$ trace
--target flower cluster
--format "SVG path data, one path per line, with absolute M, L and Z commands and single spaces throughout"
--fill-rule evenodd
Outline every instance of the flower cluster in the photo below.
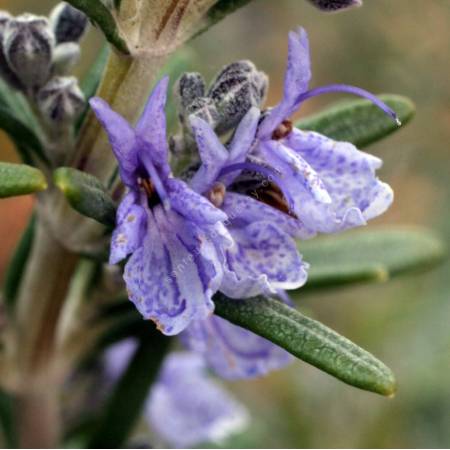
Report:
M 87 18 L 84 14 L 67 4 L 63 2 L 55 7 L 49 18 L 26 13 L 15 18 L 5 11 L 0 11 L 0 75 L 12 88 L 22 92 L 36 105 L 39 112 L 47 123 L 56 125 L 73 121 L 79 114 L 84 106 L 84 96 L 80 89 L 76 78 L 67 75 L 70 70 L 79 59 L 80 51 L 79 42 L 83 35 L 88 24 Z
M 301 259 L 296 240 L 308 239 L 319 233 L 334 233 L 361 225 L 384 212 L 393 200 L 392 189 L 375 176 L 382 161 L 345 142 L 337 142 L 317 133 L 295 129 L 289 119 L 309 97 L 328 92 L 346 92 L 366 97 L 397 121 L 396 114 L 374 96 L 361 89 L 344 85 L 334 85 L 308 90 L 311 75 L 308 38 L 303 28 L 289 34 L 289 50 L 283 97 L 277 106 L 265 109 L 263 104 L 267 88 L 267 77 L 248 61 L 240 61 L 225 67 L 208 90 L 200 74 L 184 74 L 177 85 L 183 134 L 175 139 L 173 158 L 177 159 L 184 148 L 196 149 L 191 164 L 176 178 L 170 166 L 165 111 L 168 81 L 166 77 L 157 84 L 137 125 L 133 127 L 99 98 L 91 99 L 91 105 L 107 133 L 118 162 L 121 179 L 128 189 L 119 206 L 116 227 L 112 237 L 110 263 L 115 264 L 131 255 L 125 265 L 124 278 L 130 298 L 144 317 L 154 321 L 162 332 L 168 335 L 182 334 L 182 342 L 196 354 L 200 354 L 217 375 L 229 379 L 256 377 L 286 365 L 291 357 L 283 350 L 254 334 L 212 315 L 214 308 L 213 297 L 218 291 L 231 298 L 243 299 L 259 295 L 278 295 L 282 301 L 288 301 L 284 291 L 302 287 L 307 281 L 308 264 Z M 153 394 L 156 403 L 176 401 L 163 386 L 176 380 L 164 371 L 162 384 Z M 173 429 L 183 426 L 177 422 Z

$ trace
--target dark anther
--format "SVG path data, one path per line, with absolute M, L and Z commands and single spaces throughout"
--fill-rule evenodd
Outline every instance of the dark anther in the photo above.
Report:
M 293 125 L 291 121 L 289 120 L 284 120 L 274 131 L 272 135 L 272 139 L 274 140 L 278 140 L 282 139 L 286 137 L 291 133 L 293 129 Z
M 159 196 L 153 184 L 150 179 L 140 179 L 138 183 L 140 187 L 144 190 L 147 195 L 149 208 L 151 208 L 161 203 Z

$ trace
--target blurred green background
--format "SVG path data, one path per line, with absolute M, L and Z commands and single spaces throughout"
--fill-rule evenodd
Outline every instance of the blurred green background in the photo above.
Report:
M 447 242 L 450 235 L 450 87 L 450 2 L 446 0 L 365 0 L 364 7 L 342 14 L 324 15 L 302 0 L 255 0 L 252 4 L 232 16 L 191 44 L 196 60 L 185 70 L 196 69 L 211 77 L 223 64 L 242 58 L 250 58 L 271 76 L 270 104 L 276 102 L 281 93 L 288 31 L 300 24 L 309 31 L 313 64 L 313 85 L 341 82 L 357 85 L 377 93 L 386 92 L 402 94 L 412 98 L 417 106 L 417 115 L 414 121 L 394 136 L 372 147 L 370 151 L 382 157 L 385 163 L 381 176 L 393 186 L 396 194 L 395 205 L 377 224 L 424 224 L 438 231 Z M 300 302 L 314 316 L 375 354 L 392 367 L 398 378 L 399 390 L 395 398 L 387 399 L 353 389 L 300 362 L 263 380 L 235 383 L 230 386 L 250 408 L 254 420 L 248 432 L 226 442 L 224 446 L 243 447 L 331 447 L 408 447 L 431 448 L 450 447 L 450 264 L 429 273 L 401 278 L 387 284 L 342 289 L 313 296 L 305 293 Z M 0 271 L 3 267 L 30 210 L 31 199 L 0 202 L 0 233 L 9 238 L 0 244 Z M 16 14 L 23 11 L 46 12 L 57 2 L 45 0 L 0 1 L 0 7 Z M 102 36 L 92 31 L 85 43 L 85 64 L 77 69 L 80 74 L 94 57 Z M 313 112 L 336 99 L 329 96 L 307 102 L 300 114 Z M 1 134 L 1 159 L 14 159 L 13 149 Z

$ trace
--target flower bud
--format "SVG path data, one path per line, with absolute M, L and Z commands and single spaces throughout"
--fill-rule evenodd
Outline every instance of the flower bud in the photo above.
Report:
M 78 42 L 82 37 L 88 25 L 88 19 L 85 14 L 65 2 L 61 2 L 53 9 L 50 15 L 50 20 L 56 39 L 56 43 L 59 44 L 69 42 Z
M 204 120 L 208 123 L 214 128 L 218 122 L 220 118 L 219 114 L 213 100 L 207 97 L 198 97 L 192 101 L 186 109 L 185 112 L 186 117 L 194 115 Z
M 331 11 L 336 11 L 354 6 L 362 6 L 362 0 L 308 0 L 318 8 L 324 11 L 330 12 Z
M 22 84 L 14 73 L 9 66 L 4 54 L 3 43 L 3 38 L 7 25 L 12 18 L 12 17 L 8 12 L 4 11 L 0 11 L 0 75 L 8 84 L 14 88 L 18 89 L 22 89 Z
M 75 120 L 82 111 L 85 105 L 85 100 L 84 95 L 80 89 L 76 77 L 54 77 L 37 93 L 37 101 L 38 107 L 44 118 L 50 123 L 63 124 Z
M 230 64 L 223 69 L 216 78 L 211 87 L 208 96 L 214 101 L 219 115 L 219 119 L 216 130 L 219 134 L 230 130 L 236 126 L 249 110 L 253 106 L 259 107 L 264 102 L 268 86 L 268 76 L 262 72 L 258 71 L 254 64 L 250 61 L 243 60 Z
M 54 73 L 59 75 L 63 75 L 69 72 L 72 67 L 77 63 L 80 57 L 80 48 L 78 44 L 71 42 L 67 42 L 58 45 L 55 47 L 53 55 L 53 67 Z
M 54 36 L 50 29 L 48 21 L 45 17 L 40 17 L 29 14 L 25 14 L 7 22 L 4 33 L 3 42 L 5 57 L 10 67 L 25 86 L 31 88 L 39 87 L 46 83 L 50 75 L 52 64 L 52 57 L 54 42 Z
M 205 96 L 206 86 L 204 79 L 200 73 L 190 72 L 192 73 L 184 73 L 180 78 L 177 83 L 175 87 L 175 93 L 179 99 L 179 101 L 183 110 L 186 110 L 197 98 Z

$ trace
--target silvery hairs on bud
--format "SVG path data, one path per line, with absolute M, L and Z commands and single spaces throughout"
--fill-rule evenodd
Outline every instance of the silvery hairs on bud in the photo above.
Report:
M 207 96 L 213 100 L 219 115 L 219 121 L 215 130 L 220 134 L 235 128 L 252 106 L 260 107 L 265 100 L 266 95 L 268 88 L 268 77 L 264 72 L 258 71 L 255 65 L 251 61 L 245 60 L 241 60 L 228 65 L 222 69 L 211 86 Z
M 189 106 L 196 98 L 205 96 L 206 89 L 206 85 L 205 81 L 203 77 L 200 73 L 194 72 L 185 73 L 180 77 L 175 86 L 175 93 L 183 110 L 186 110 Z
M 53 51 L 54 43 L 54 36 L 49 25 L 48 19 L 44 17 L 28 14 L 24 14 L 8 21 L 4 32 L 3 41 L 3 46 L 7 62 L 22 83 L 28 88 L 34 88 L 39 87 L 46 83 L 49 78 L 52 66 Z
M 362 0 L 309 0 L 310 2 L 323 11 L 329 11 L 327 12 L 337 11 L 355 6 L 362 6 Z
M 5 56 L 4 52 L 3 43 L 3 39 L 6 27 L 12 17 L 8 12 L 4 11 L 0 11 L 0 76 L 12 87 L 16 89 L 22 89 L 22 84 L 14 72 L 10 68 Z
M 174 88 L 175 96 L 179 104 L 180 118 L 181 123 L 189 130 L 190 128 L 188 117 L 194 115 L 201 118 L 207 122 L 213 127 L 216 126 L 219 116 L 215 105 L 212 99 L 205 96 L 206 88 L 205 80 L 201 74 L 194 72 L 187 72 L 182 75 L 176 83 Z
M 38 92 L 37 97 L 38 108 L 43 116 L 49 123 L 58 124 L 68 123 L 75 120 L 83 110 L 85 105 L 85 98 L 81 90 L 75 77 L 54 77 Z
M 71 42 L 66 42 L 56 46 L 54 50 L 53 57 L 53 72 L 59 75 L 63 75 L 67 74 L 80 59 L 80 47 L 77 43 Z
M 50 20 L 55 36 L 57 44 L 72 42 L 79 42 L 87 28 L 88 24 L 88 19 L 85 14 L 65 2 L 61 2 L 53 9 L 50 15 Z

